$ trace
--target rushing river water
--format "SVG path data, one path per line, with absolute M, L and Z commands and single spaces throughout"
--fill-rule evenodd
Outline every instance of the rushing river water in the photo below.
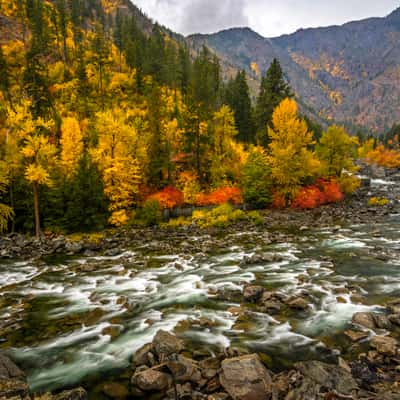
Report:
M 35 261 L 0 263 L 0 320 L 9 322 L 11 327 L 5 337 L 0 337 L 2 348 L 12 348 L 12 354 L 26 370 L 32 390 L 47 390 L 85 383 L 90 387 L 110 373 L 126 368 L 134 351 L 149 341 L 159 329 L 174 330 L 194 350 L 214 353 L 230 346 L 261 352 L 275 370 L 289 366 L 292 361 L 311 359 L 330 360 L 343 353 L 349 344 L 343 334 L 356 311 L 381 311 L 381 305 L 400 294 L 400 215 L 394 214 L 385 217 L 380 224 L 310 229 L 286 236 L 292 239 L 284 243 L 270 244 L 267 235 L 244 232 L 229 235 L 228 248 L 220 248 L 212 254 L 187 254 L 178 247 L 175 254 L 161 254 L 148 243 L 113 257 L 64 258 Z M 252 283 L 286 295 L 307 294 L 312 307 L 307 311 L 270 315 L 259 312 L 249 304 L 247 312 L 239 316 L 231 310 L 241 305 L 240 293 L 245 285 Z M 241 261 L 247 256 L 272 253 L 276 255 L 275 261 L 246 264 Z M 191 237 L 181 241 L 201 242 L 204 238 Z

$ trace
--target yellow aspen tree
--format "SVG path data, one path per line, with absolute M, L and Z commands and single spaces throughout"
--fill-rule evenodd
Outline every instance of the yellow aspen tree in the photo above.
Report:
M 344 172 L 355 172 L 357 168 L 354 163 L 354 159 L 357 153 L 357 148 L 359 145 L 359 138 L 348 135 L 343 127 L 333 125 L 323 134 L 317 147 L 317 154 L 321 162 L 321 171 L 323 176 L 340 178 Z
M 84 149 L 83 136 L 80 125 L 77 119 L 73 117 L 68 117 L 63 119 L 61 127 L 61 137 L 60 144 L 61 146 L 60 163 L 63 175 L 68 179 L 72 178 L 75 173 Z
M 211 173 L 212 185 L 217 186 L 226 185 L 233 180 L 233 175 L 234 161 L 236 161 L 235 152 L 236 147 L 234 144 L 234 139 L 238 133 L 235 124 L 234 114 L 228 106 L 224 105 L 218 111 L 214 113 L 212 126 L 213 128 L 212 144 L 211 167 Z
M 298 117 L 296 101 L 290 99 L 284 99 L 275 110 L 273 114 L 272 121 L 273 128 L 268 127 L 268 131 L 270 140 L 268 161 L 271 167 L 271 172 L 272 178 L 279 192 L 289 201 L 293 199 L 301 185 L 306 179 L 315 175 L 319 167 L 319 163 L 314 154 L 309 148 L 313 143 L 313 134 L 308 129 L 306 122 Z
M 12 180 L 22 170 L 27 181 L 32 186 L 34 201 L 35 231 L 37 237 L 41 236 L 39 201 L 39 187 L 42 185 L 47 186 L 51 185 L 52 181 L 50 176 L 52 167 L 55 165 L 57 158 L 57 150 L 56 146 L 50 143 L 48 134 L 54 131 L 54 122 L 41 119 L 34 119 L 30 111 L 30 101 L 25 101 L 11 109 L 8 110 L 6 143 L 5 150 L 5 160 L 7 164 L 8 171 L 8 175 Z
M 42 134 L 36 132 L 35 134 L 27 138 L 21 152 L 25 159 L 26 166 L 25 173 L 25 178 L 32 186 L 34 201 L 35 231 L 37 238 L 41 236 L 40 218 L 39 205 L 39 186 L 50 186 L 52 182 L 50 174 L 51 168 L 56 161 L 57 147 L 50 143 L 48 138 Z
M 129 219 L 129 209 L 135 204 L 135 196 L 138 194 L 141 177 L 139 163 L 136 157 L 136 153 L 138 144 L 138 136 L 136 131 L 133 126 L 127 123 L 125 113 L 120 110 L 115 109 L 97 113 L 95 126 L 98 134 L 98 144 L 96 148 L 92 150 L 92 156 L 102 174 L 105 195 L 109 201 L 109 210 L 111 214 L 109 221 L 111 225 L 120 226 L 126 224 Z

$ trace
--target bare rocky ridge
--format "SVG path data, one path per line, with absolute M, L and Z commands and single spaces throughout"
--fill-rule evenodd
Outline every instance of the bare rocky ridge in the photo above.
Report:
M 303 110 L 313 114 L 309 107 L 316 111 L 317 115 L 329 120 L 366 126 L 376 131 L 382 132 L 384 128 L 398 122 L 400 118 L 400 111 L 398 107 L 400 88 L 400 73 L 398 67 L 400 60 L 400 8 L 385 18 L 372 18 L 343 25 L 313 29 L 302 29 L 293 34 L 274 38 L 264 38 L 248 28 L 240 28 L 227 30 L 211 35 L 194 35 L 187 38 L 196 49 L 204 44 L 215 50 L 219 57 L 228 65 L 233 65 L 251 72 L 250 64 L 256 61 L 261 71 L 265 71 L 275 56 L 279 59 L 290 83 L 303 104 Z

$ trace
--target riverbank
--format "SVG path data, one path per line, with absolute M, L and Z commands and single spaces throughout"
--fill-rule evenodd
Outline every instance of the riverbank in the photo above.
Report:
M 47 236 L 39 240 L 35 238 L 17 234 L 0 237 L 0 259 L 13 259 L 17 258 L 26 259 L 60 254 L 92 256 L 96 254 L 110 256 L 119 254 L 127 248 L 136 245 L 140 246 L 142 242 L 152 242 L 159 241 L 164 243 L 166 238 L 170 239 L 172 247 L 175 240 L 180 241 L 182 235 L 199 237 L 210 235 L 214 237 L 227 235 L 242 231 L 252 231 L 256 233 L 279 230 L 283 227 L 289 231 L 304 230 L 309 227 L 342 226 L 350 224 L 369 223 L 373 224 L 379 222 L 384 216 L 399 211 L 400 185 L 390 179 L 400 177 L 392 171 L 392 175 L 385 176 L 385 180 L 378 178 L 372 179 L 364 178 L 362 188 L 354 195 L 341 202 L 324 206 L 311 210 L 297 210 L 289 209 L 260 211 L 261 220 L 257 225 L 247 222 L 241 222 L 222 229 L 201 229 L 194 225 L 177 228 L 163 227 L 110 230 L 90 235 L 74 235 L 70 236 L 56 235 Z M 386 205 L 371 206 L 367 203 L 373 197 L 390 200 Z M 195 248 L 188 248 L 188 251 L 199 251 L 197 242 Z M 381 176 L 383 171 L 377 170 L 377 176 Z M 280 240 L 284 242 L 286 238 L 279 235 Z

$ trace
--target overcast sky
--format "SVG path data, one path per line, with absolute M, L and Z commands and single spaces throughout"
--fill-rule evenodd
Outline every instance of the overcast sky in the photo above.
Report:
M 264 36 L 271 37 L 293 32 L 300 28 L 323 26 L 338 24 L 374 16 L 385 16 L 396 8 L 400 6 L 400 0 L 132 0 L 134 4 L 140 7 L 148 16 L 175 31 L 186 35 L 193 33 L 209 33 L 232 27 L 239 27 L 248 26 Z

